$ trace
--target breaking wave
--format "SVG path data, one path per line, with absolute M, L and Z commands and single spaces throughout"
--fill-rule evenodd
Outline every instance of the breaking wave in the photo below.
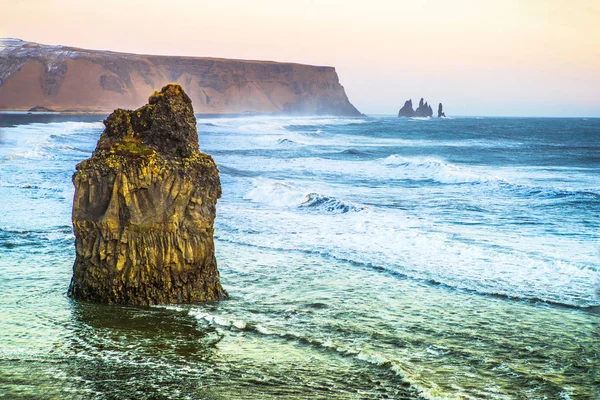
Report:
M 392 155 L 382 160 L 382 164 L 388 167 L 402 169 L 405 174 L 411 176 L 412 179 L 425 180 L 430 179 L 442 183 L 454 184 L 459 183 L 480 183 L 494 181 L 501 181 L 496 177 L 477 173 L 467 168 L 452 164 L 436 158 L 409 158 L 396 155 Z
M 365 208 L 332 196 L 328 196 L 313 192 L 307 193 L 291 183 L 266 179 L 258 179 L 255 187 L 245 195 L 244 199 L 277 207 L 284 207 L 305 209 L 320 212 L 341 214 L 351 212 L 358 212 Z
M 361 211 L 363 208 L 332 197 L 324 196 L 317 193 L 311 193 L 305 196 L 304 200 L 299 207 L 320 210 L 332 213 L 343 213 Z
M 298 143 L 290 139 L 284 138 L 280 138 L 282 139 L 278 139 L 277 143 L 280 145 L 287 146 L 296 146 Z
M 297 342 L 340 354 L 345 357 L 352 357 L 358 360 L 378 367 L 387 368 L 396 375 L 407 381 L 407 375 L 397 361 L 387 357 L 380 353 L 359 348 L 340 342 L 335 342 L 330 339 L 324 339 L 306 336 L 296 332 L 282 330 L 275 327 L 266 327 L 262 324 L 236 319 L 230 318 L 208 313 L 202 310 L 194 309 L 190 309 L 189 314 L 201 322 L 212 327 L 217 327 L 222 329 L 235 330 L 266 336 L 274 336 L 283 339 Z M 184 311 L 181 308 L 170 306 L 163 307 L 180 311 Z M 413 382 L 410 383 L 413 387 L 424 390 Z
M 366 154 L 366 153 L 357 149 L 351 148 L 346 150 L 345 150 L 341 152 L 342 154 L 349 155 L 361 155 Z
M 412 158 L 392 155 L 381 160 L 382 164 L 389 168 L 401 171 L 402 175 L 413 180 L 433 181 L 444 184 L 477 184 L 484 185 L 488 189 L 505 191 L 525 197 L 562 198 L 596 202 L 600 200 L 600 191 L 594 188 L 583 189 L 575 189 L 567 187 L 545 186 L 532 184 L 514 183 L 505 178 L 494 174 L 488 170 L 477 171 L 473 169 L 453 164 L 437 158 L 420 157 Z
M 95 131 L 100 132 L 103 126 L 101 122 L 57 122 L 44 124 L 40 123 L 35 123 L 6 128 L 2 131 L 7 137 L 12 138 L 15 145 L 15 151 L 11 151 L 9 144 L 6 149 L 7 151 L 3 158 L 7 160 L 16 159 L 31 159 L 35 160 L 50 159 L 55 159 L 61 156 L 61 153 L 79 153 L 79 158 L 81 153 L 90 153 L 92 149 L 87 149 L 71 145 L 75 142 L 72 137 L 79 134 L 89 135 L 90 131 Z

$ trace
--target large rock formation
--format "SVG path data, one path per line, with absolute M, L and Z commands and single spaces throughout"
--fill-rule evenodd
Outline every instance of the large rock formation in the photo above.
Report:
M 412 100 L 410 99 L 405 102 L 403 107 L 399 110 L 398 117 L 413 117 L 415 114 L 415 112 L 412 105 Z
M 413 111 L 412 100 L 410 99 L 405 102 L 403 107 L 399 110 L 398 117 L 433 117 L 433 111 L 431 106 L 421 98 L 417 109 Z M 438 117 L 440 117 L 441 107 L 441 102 L 438 111 Z
M 193 101 L 196 113 L 211 114 L 266 113 L 352 115 L 362 115 L 349 101 L 333 67 L 328 67 L 260 61 L 249 61 L 206 58 L 141 55 L 82 49 L 63 46 L 52 46 L 12 39 L 0 39 L 0 110 L 27 110 L 39 106 L 58 111 L 107 113 L 117 108 L 137 108 L 145 103 L 148 94 L 170 82 L 179 82 Z
M 106 127 L 91 158 L 80 163 L 73 177 L 75 192 L 72 217 L 76 241 L 76 257 L 69 293 L 73 298 L 100 302 L 145 305 L 164 303 L 184 303 L 225 299 L 227 295 L 220 283 L 214 251 L 213 230 L 217 199 L 222 195 L 217 167 L 211 157 L 199 151 L 196 123 L 190 99 L 179 85 L 171 84 L 151 96 L 148 105 L 133 111 L 117 109 L 104 122 Z
M 415 116 L 418 117 L 430 117 L 433 115 L 433 111 L 431 106 L 421 98 L 419 103 L 419 107 L 415 110 Z
M 446 116 L 444 112 L 443 111 L 443 107 L 442 103 L 439 103 L 438 110 L 438 118 L 445 118 Z

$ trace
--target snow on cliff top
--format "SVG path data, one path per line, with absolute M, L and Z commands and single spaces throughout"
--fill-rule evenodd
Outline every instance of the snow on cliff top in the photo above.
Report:
M 60 45 L 48 45 L 30 42 L 15 38 L 0 38 L 0 56 L 5 55 L 9 55 L 19 57 L 39 57 L 53 59 L 65 57 L 72 58 L 76 57 L 80 53 L 79 49 L 70 48 Z
M 20 39 L 12 38 L 0 38 L 0 52 L 1 50 L 10 49 L 15 49 L 22 46 L 25 42 Z

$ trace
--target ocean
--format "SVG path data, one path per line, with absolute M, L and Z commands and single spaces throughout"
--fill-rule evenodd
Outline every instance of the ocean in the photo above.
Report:
M 454 117 L 443 119 L 402 119 L 385 116 L 351 118 L 323 117 L 198 118 L 200 148 L 213 156 L 219 167 L 223 191 L 215 224 L 215 242 L 222 283 L 232 298 L 220 303 L 142 307 L 110 306 L 73 301 L 66 296 L 75 256 L 71 219 L 73 188 L 71 178 L 76 164 L 89 157 L 103 128 L 100 116 L 0 115 L 0 399 L 596 399 L 600 399 L 600 119 Z

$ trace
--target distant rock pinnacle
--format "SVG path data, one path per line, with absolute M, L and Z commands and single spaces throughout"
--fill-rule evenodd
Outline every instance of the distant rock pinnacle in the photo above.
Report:
M 407 100 L 404 104 L 404 106 L 399 110 L 398 117 L 413 117 L 415 113 L 415 112 L 412 105 L 412 100 Z
M 399 110 L 398 117 L 433 117 L 433 110 L 431 106 L 422 98 L 421 98 L 418 106 L 416 110 L 413 110 L 412 104 L 412 100 L 410 99 L 405 102 L 403 107 Z M 442 116 L 445 117 L 445 115 L 441 110 L 441 102 L 438 111 L 438 117 Z
M 439 103 L 438 110 L 438 118 L 442 118 L 446 117 L 445 113 L 443 111 L 443 107 L 442 103 Z

